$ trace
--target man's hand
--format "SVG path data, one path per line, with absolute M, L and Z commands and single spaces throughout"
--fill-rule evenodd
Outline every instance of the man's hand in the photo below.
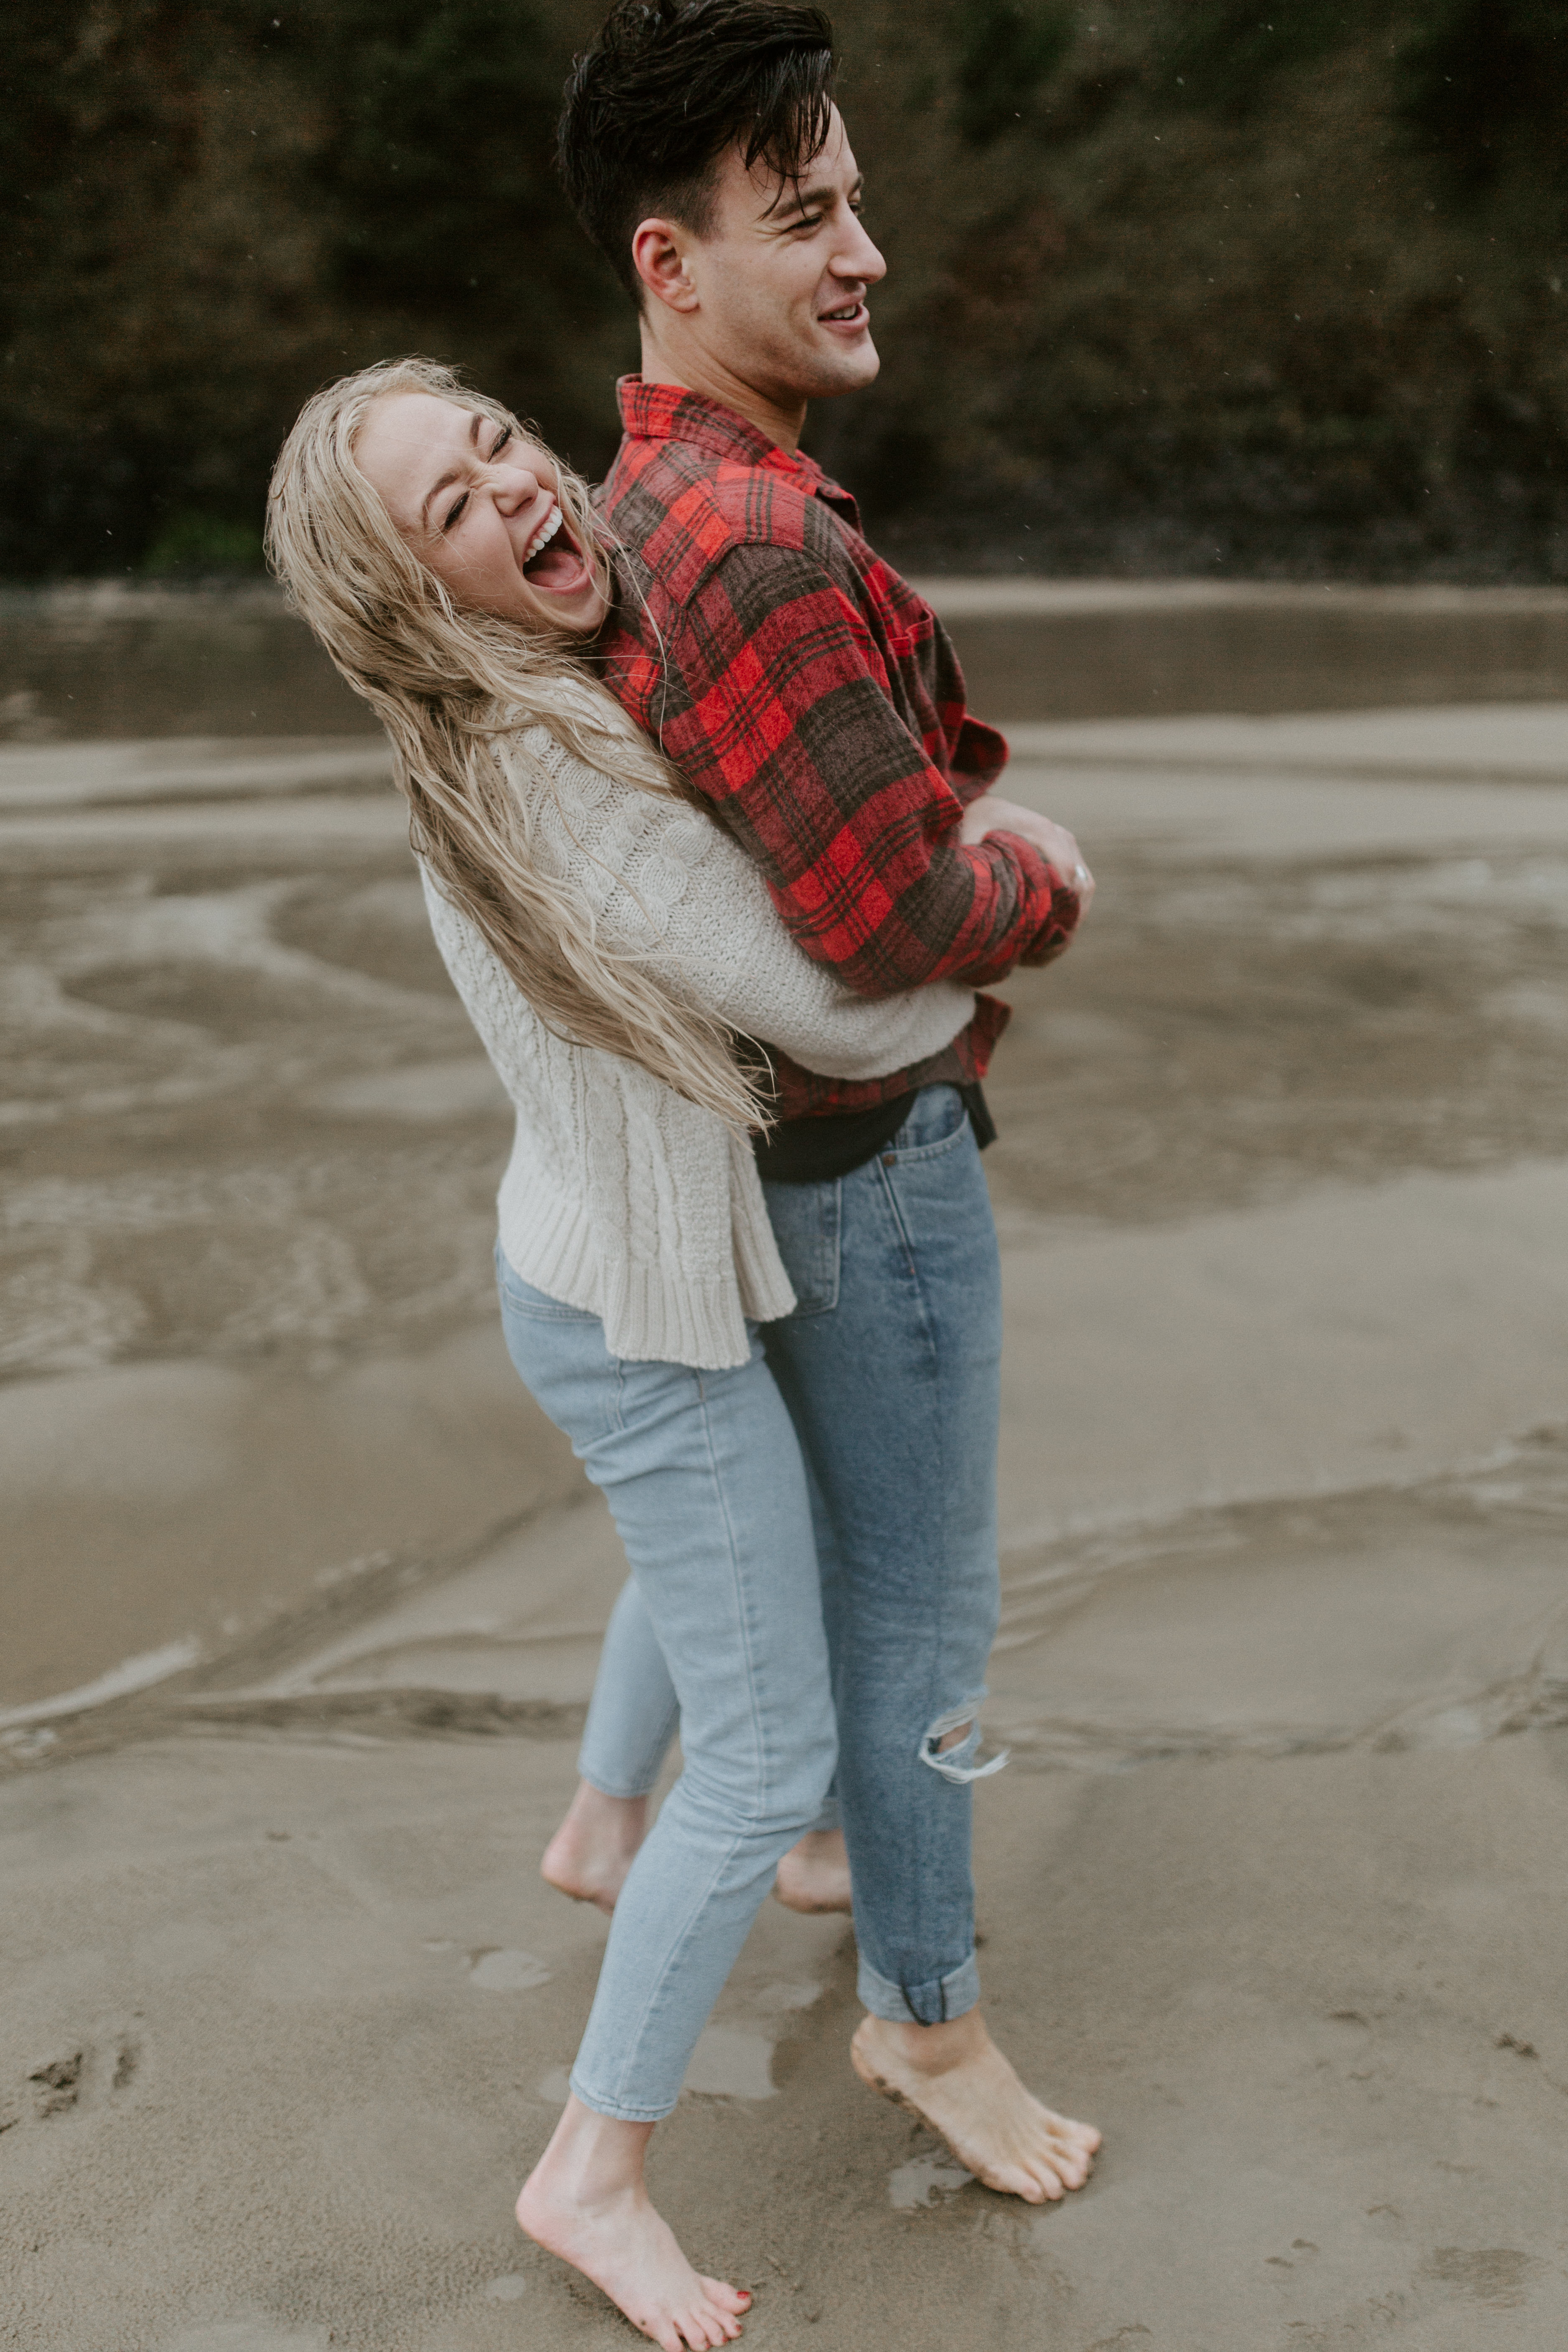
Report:
M 1026 840 L 1046 858 L 1066 886 L 1079 897 L 1080 916 L 1088 911 L 1096 886 L 1074 836 L 1066 829 L 1036 812 L 987 793 L 971 802 L 964 810 L 957 836 L 960 845 L 973 847 L 992 833 L 1007 833 Z

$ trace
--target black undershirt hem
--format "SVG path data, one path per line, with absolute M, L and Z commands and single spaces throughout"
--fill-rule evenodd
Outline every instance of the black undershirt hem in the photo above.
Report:
M 866 1110 L 803 1117 L 779 1122 L 769 1133 L 753 1135 L 753 1149 L 759 1173 L 765 1181 L 789 1183 L 826 1182 L 852 1172 L 883 1150 L 907 1118 L 919 1088 Z M 995 1139 L 996 1130 L 980 1083 L 959 1085 L 978 1147 L 983 1150 Z

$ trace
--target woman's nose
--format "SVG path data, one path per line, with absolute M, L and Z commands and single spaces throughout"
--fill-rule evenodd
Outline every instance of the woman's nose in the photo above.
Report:
M 542 486 L 534 474 L 523 467 L 501 466 L 491 469 L 494 498 L 507 514 L 519 513 L 542 495 Z

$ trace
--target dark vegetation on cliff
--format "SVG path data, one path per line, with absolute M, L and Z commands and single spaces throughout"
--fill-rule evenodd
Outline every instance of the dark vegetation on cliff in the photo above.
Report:
M 1568 579 L 1568 4 L 1503 0 L 840 0 L 844 102 L 892 272 L 875 309 L 885 372 L 875 392 L 816 415 L 813 442 L 906 561 L 1045 572 L 1226 572 L 1500 579 Z M 0 574 L 196 573 L 254 562 L 261 489 L 272 451 L 302 394 L 329 373 L 405 348 L 459 359 L 592 472 L 614 446 L 613 373 L 636 360 L 628 308 L 568 215 L 550 165 L 560 80 L 599 12 L 564 0 L 10 0 L 0 102 L 0 174 L 9 218 L 0 264 Z

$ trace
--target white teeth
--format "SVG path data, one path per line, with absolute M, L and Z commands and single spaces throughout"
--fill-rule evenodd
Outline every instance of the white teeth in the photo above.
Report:
M 560 527 L 563 520 L 561 509 L 558 505 L 553 509 L 550 518 L 527 545 L 522 560 L 525 564 L 547 543 Z

